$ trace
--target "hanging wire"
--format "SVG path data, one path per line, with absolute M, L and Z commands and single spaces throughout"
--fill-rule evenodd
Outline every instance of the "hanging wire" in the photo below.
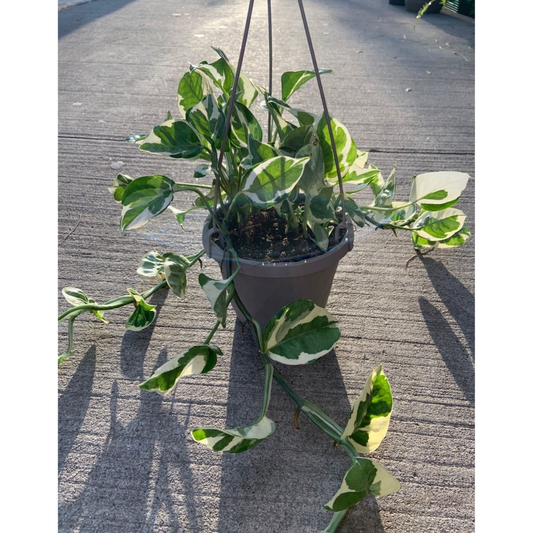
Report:
M 272 96 L 273 86 L 273 49 L 272 26 L 272 11 L 271 0 L 267 0 L 268 20 L 268 33 L 269 55 L 269 76 L 268 91 L 270 96 Z M 268 121 L 268 142 L 272 142 L 272 132 L 273 120 L 271 112 L 269 110 Z
M 231 96 L 228 105 L 224 133 L 221 142 L 220 152 L 218 162 L 218 171 L 215 175 L 215 186 L 213 211 L 216 217 L 216 210 L 218 201 L 218 197 L 220 194 L 220 175 L 227 141 L 229 133 L 230 124 L 236 97 L 239 80 L 249 31 L 254 4 L 254 0 L 250 0 L 246 22 L 237 66 Z M 215 227 L 215 221 L 213 221 L 213 227 Z
M 337 228 L 337 232 L 341 226 L 347 228 L 347 215 L 345 204 L 344 191 L 340 167 L 332 126 L 317 61 L 303 4 L 303 0 L 298 0 L 302 20 L 306 36 L 316 78 L 321 99 L 325 118 L 329 133 L 337 173 L 341 199 L 342 215 L 342 222 Z M 215 217 L 220 189 L 220 177 L 231 121 L 233 110 L 235 103 L 239 80 L 253 12 L 254 0 L 250 0 L 248 10 L 242 42 L 231 95 L 228 105 L 224 133 L 222 138 L 218 162 L 218 171 L 215 175 L 214 209 Z M 271 0 L 267 0 L 268 18 L 269 64 L 269 94 L 272 95 L 273 62 L 272 29 L 272 15 Z M 270 143 L 272 131 L 272 117 L 269 113 L 268 130 L 268 138 Z M 213 229 L 215 226 L 215 221 L 213 221 Z
M 308 43 L 309 50 L 312 60 L 316 78 L 322 103 L 325 117 L 330 137 L 333 154 L 338 177 L 338 182 L 340 191 L 343 216 L 343 223 L 346 228 L 347 222 L 343 185 L 337 151 L 329 113 L 320 74 L 313 46 L 309 28 L 302 0 L 298 0 L 302 20 Z

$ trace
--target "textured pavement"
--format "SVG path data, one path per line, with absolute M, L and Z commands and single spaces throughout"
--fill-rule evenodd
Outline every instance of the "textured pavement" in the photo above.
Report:
M 158 293 L 152 300 L 160 309 L 154 327 L 134 334 L 123 329 L 130 310 L 109 311 L 107 326 L 83 315 L 76 323 L 74 355 L 59 367 L 59 532 L 108 533 L 317 533 L 327 526 L 330 514 L 321 507 L 336 491 L 349 465 L 347 456 L 301 416 L 299 432 L 293 428 L 293 405 L 275 383 L 268 416 L 277 422 L 276 433 L 251 451 L 236 455 L 219 455 L 192 441 L 188 430 L 200 426 L 234 427 L 254 421 L 261 407 L 263 376 L 250 334 L 234 327 L 234 316 L 214 340 L 225 354 L 211 373 L 185 379 L 169 397 L 139 391 L 137 384 L 171 356 L 204 339 L 214 322 L 207 301 L 196 283 L 194 271 L 185 300 Z M 395 403 L 389 434 L 373 456 L 400 480 L 403 489 L 390 497 L 368 498 L 350 511 L 338 531 L 342 533 L 474 532 L 474 237 L 463 248 L 438 251 L 403 268 L 411 254 L 408 235 L 365 234 L 340 264 L 328 306 L 338 319 L 343 335 L 334 351 L 314 365 L 281 369 L 298 392 L 344 425 L 369 372 L 381 362 L 392 386 Z M 125 293 L 129 286 L 145 291 L 151 283 L 134 272 L 141 256 L 149 250 L 193 252 L 200 248 L 201 215 L 190 215 L 183 230 L 169 217 L 160 217 L 139 232 L 119 232 L 120 209 L 107 191 L 118 170 L 135 177 L 159 172 L 180 181 L 192 181 L 191 164 L 142 153 L 122 140 L 129 134 L 146 131 L 176 109 L 175 89 L 189 62 L 217 59 L 210 46 L 219 46 L 236 61 L 245 18 L 246 0 L 210 1 L 98 0 L 59 11 L 59 287 L 79 286 L 100 302 Z M 360 148 L 371 151 L 370 160 L 386 173 L 396 164 L 399 192 L 407 196 L 411 176 L 425 171 L 454 170 L 474 173 L 474 24 L 446 15 L 426 15 L 414 28 L 414 15 L 383 0 L 306 0 L 307 13 L 320 66 L 336 72 L 323 80 L 331 113 L 348 127 Z M 274 0 L 275 74 L 311 67 L 296 0 Z M 252 80 L 267 85 L 266 2 L 257 0 L 244 69 Z M 320 110 L 316 86 L 310 82 L 294 99 L 293 103 Z M 474 182 L 472 178 L 458 207 L 465 211 L 474 235 Z M 66 345 L 66 323 L 59 324 L 60 351 Z M 206 260 L 204 272 L 216 277 L 216 264 Z M 59 311 L 69 307 L 59 296 Z

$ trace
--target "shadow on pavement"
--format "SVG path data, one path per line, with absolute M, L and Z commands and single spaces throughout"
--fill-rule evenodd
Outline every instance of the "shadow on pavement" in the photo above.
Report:
M 79 364 L 67 387 L 65 389 L 58 401 L 58 474 L 61 475 L 66 460 L 83 424 L 89 406 L 94 378 L 96 363 L 96 349 L 93 345 L 87 352 Z M 76 405 L 76 409 L 72 409 L 72 405 Z
M 92 2 L 72 6 L 58 12 L 58 38 L 61 39 L 70 33 L 91 22 L 97 19 L 105 16 L 136 0 L 97 0 Z
M 445 363 L 456 382 L 463 391 L 467 400 L 473 405 L 475 400 L 475 379 L 474 356 L 475 333 L 474 312 L 474 297 L 461 282 L 446 269 L 443 264 L 425 256 L 422 260 L 429 277 L 439 297 L 463 333 L 467 347 L 453 330 L 447 319 L 440 310 L 423 297 L 419 297 L 419 305 L 430 334 Z
M 274 381 L 268 416 L 277 423 L 276 433 L 254 448 L 242 454 L 223 454 L 219 515 L 219 533 L 233 533 L 237 531 L 253 531 L 257 533 L 289 532 L 310 533 L 325 529 L 332 515 L 322 507 L 338 489 L 349 466 L 347 455 L 324 435 L 301 413 L 299 420 L 300 431 L 294 429 L 293 420 L 295 406 Z M 243 332 L 240 321 L 236 321 L 230 367 L 226 428 L 234 428 L 253 422 L 260 412 L 264 385 L 264 374 L 256 346 L 249 328 Z M 313 365 L 293 366 L 277 365 L 284 377 L 302 397 L 321 408 L 342 426 L 349 418 L 351 407 L 334 350 Z M 368 497 L 347 513 L 339 530 L 354 533 L 384 533 L 376 500 Z

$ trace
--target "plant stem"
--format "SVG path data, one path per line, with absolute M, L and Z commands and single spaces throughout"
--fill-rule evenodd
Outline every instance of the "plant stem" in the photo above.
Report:
M 331 520 L 329 524 L 323 533 L 335 533 L 341 522 L 348 511 L 348 509 L 338 512 L 334 512 Z

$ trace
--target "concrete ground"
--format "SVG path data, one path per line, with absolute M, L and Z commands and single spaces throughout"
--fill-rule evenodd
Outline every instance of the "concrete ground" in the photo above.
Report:
M 255 420 L 261 403 L 263 374 L 249 333 L 234 327 L 234 316 L 214 340 L 225 354 L 211 373 L 185 379 L 169 397 L 139 391 L 137 384 L 158 366 L 193 343 L 203 342 L 214 321 L 193 273 L 186 299 L 157 294 L 152 300 L 159 308 L 155 326 L 138 333 L 124 331 L 128 310 L 108 312 L 109 326 L 81 316 L 75 331 L 75 354 L 59 368 L 59 531 L 93 533 L 252 533 L 317 533 L 327 525 L 330 514 L 321 507 L 335 493 L 349 465 L 346 455 L 301 416 L 299 432 L 293 428 L 293 405 L 276 384 L 268 416 L 277 422 L 277 432 L 255 449 L 239 455 L 219 455 L 192 441 L 189 428 L 208 425 L 231 428 Z M 350 511 L 339 529 L 341 533 L 474 532 L 474 238 L 462 248 L 438 251 L 403 268 L 411 253 L 408 236 L 373 233 L 357 240 L 354 250 L 340 263 L 328 308 L 338 318 L 343 335 L 334 351 L 312 366 L 282 369 L 299 393 L 344 424 L 369 372 L 382 362 L 396 400 L 388 437 L 373 455 L 402 482 L 401 492 L 379 499 L 369 497 Z M 134 177 L 160 172 L 180 181 L 192 181 L 191 164 L 144 154 L 123 140 L 128 134 L 146 131 L 176 108 L 176 84 L 189 63 L 216 59 L 209 46 L 219 46 L 236 60 L 244 23 L 247 0 L 99 0 L 59 10 L 59 288 L 76 285 L 100 302 L 125 293 L 129 286 L 143 291 L 152 285 L 135 273 L 139 258 L 149 250 L 193 252 L 200 248 L 201 215 L 189 217 L 183 231 L 168 217 L 159 218 L 140 232 L 120 233 L 120 209 L 106 190 L 119 170 Z M 348 127 L 361 149 L 372 151 L 369 159 L 386 173 L 396 164 L 400 192 L 406 196 L 411 176 L 425 171 L 454 170 L 474 173 L 474 23 L 445 15 L 427 15 L 414 27 L 414 15 L 383 0 L 306 0 L 308 16 L 320 65 L 336 72 L 323 79 L 331 113 Z M 296 0 L 274 0 L 276 80 L 283 71 L 311 68 Z M 257 1 L 244 67 L 251 79 L 266 85 L 267 65 L 266 2 Z M 473 178 L 458 206 L 465 211 L 475 236 Z M 320 110 L 316 86 L 311 82 L 293 102 Z M 66 346 L 66 323 L 59 326 L 60 351 Z M 216 277 L 216 264 L 206 260 L 204 272 Z M 60 312 L 68 306 L 60 296 Z

